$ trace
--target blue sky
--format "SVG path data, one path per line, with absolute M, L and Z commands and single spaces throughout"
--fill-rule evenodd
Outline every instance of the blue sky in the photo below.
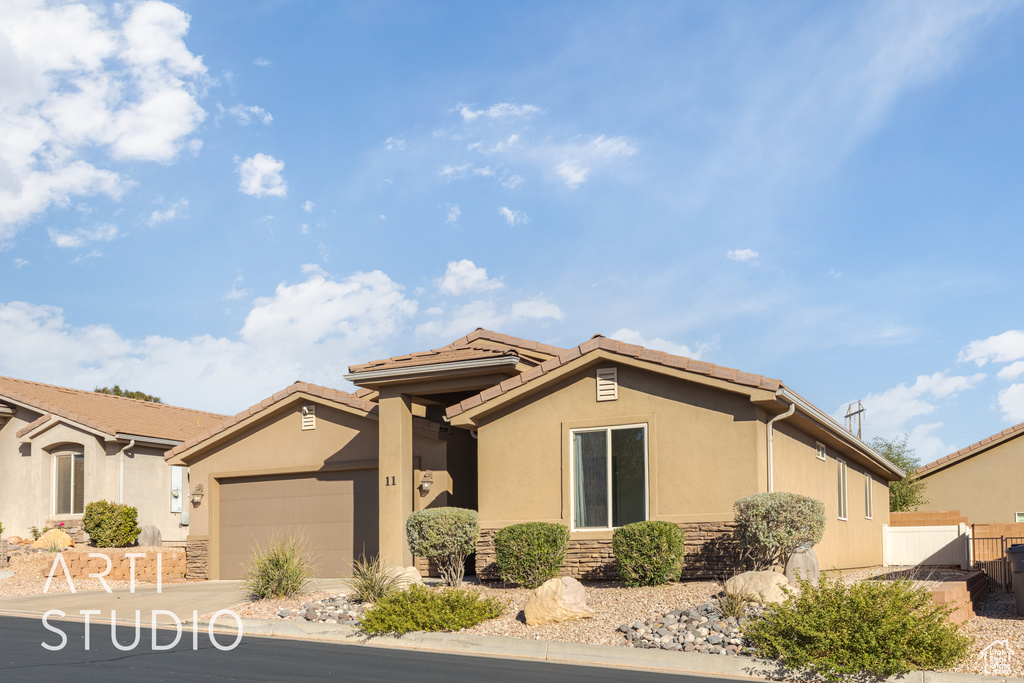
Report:
M 0 5 L 0 374 L 86 389 L 117 383 L 182 405 L 234 414 L 298 379 L 348 389 L 342 377 L 349 364 L 444 344 L 480 326 L 565 347 L 597 333 L 781 379 L 818 406 L 840 418 L 851 400 L 864 400 L 866 437 L 906 433 L 925 462 L 1024 420 L 1024 325 L 1020 318 L 1024 154 L 1024 16 L 1017 2 L 809 3 L 635 3 L 205 2 L 69 3 L 11 0 Z

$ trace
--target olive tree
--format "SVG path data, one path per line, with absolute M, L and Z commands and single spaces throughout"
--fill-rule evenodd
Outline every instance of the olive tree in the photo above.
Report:
M 825 524 L 824 504 L 818 499 L 793 493 L 775 492 L 754 494 L 734 502 L 736 528 L 734 532 L 742 547 L 742 555 L 753 563 L 755 569 L 767 569 L 779 564 L 784 566 L 795 549 L 803 545 L 813 546 L 819 542 L 824 534 Z

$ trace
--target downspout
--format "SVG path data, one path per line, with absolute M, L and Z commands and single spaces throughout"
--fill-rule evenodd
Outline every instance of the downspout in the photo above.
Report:
M 127 450 L 134 447 L 136 443 L 136 439 L 132 439 L 124 448 L 122 448 L 119 454 L 119 503 L 124 505 L 124 457 Z
M 767 422 L 767 459 L 768 493 L 774 492 L 773 461 L 773 425 L 775 421 L 785 419 L 793 415 L 796 409 L 796 404 L 792 403 L 786 412 L 776 415 Z

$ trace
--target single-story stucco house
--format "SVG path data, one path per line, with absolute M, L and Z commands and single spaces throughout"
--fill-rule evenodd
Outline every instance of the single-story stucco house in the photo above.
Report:
M 98 500 L 122 502 L 137 508 L 139 524 L 157 526 L 166 541 L 185 541 L 190 507 L 183 504 L 188 488 L 186 468 L 168 467 L 163 455 L 169 449 L 223 421 L 222 415 L 0 376 L 0 519 L 6 536 L 30 537 L 30 528 L 58 527 L 62 522 L 68 530 L 80 528 L 85 504 Z
M 361 388 L 353 394 L 299 382 L 166 453 L 169 464 L 190 467 L 192 485 L 206 494 L 192 512 L 188 541 L 190 576 L 237 578 L 251 545 L 290 530 L 304 530 L 321 559 L 320 576 L 347 574 L 351 559 L 377 553 L 390 565 L 412 564 L 405 538 L 405 520 L 414 509 L 448 505 L 478 509 L 483 532 L 475 555 L 478 575 L 493 576 L 493 533 L 502 527 L 522 521 L 549 521 L 569 525 L 572 539 L 566 568 L 580 577 L 612 576 L 611 536 L 615 527 L 639 520 L 668 520 L 687 531 L 687 570 L 691 576 L 728 573 L 735 556 L 727 547 L 735 500 L 762 491 L 788 491 L 814 496 L 826 504 L 826 536 L 816 548 L 821 567 L 849 568 L 882 564 L 882 526 L 888 522 L 888 483 L 904 474 L 836 422 L 779 381 L 596 336 L 569 350 L 480 329 L 442 348 L 353 366 L 345 377 Z
M 957 510 L 973 524 L 987 524 L 1024 522 L 1024 491 L 1020 484 L 1024 477 L 1024 423 L 1020 423 L 919 468 L 911 475 L 926 483 L 925 497 L 929 502 L 916 508 L 921 511 Z

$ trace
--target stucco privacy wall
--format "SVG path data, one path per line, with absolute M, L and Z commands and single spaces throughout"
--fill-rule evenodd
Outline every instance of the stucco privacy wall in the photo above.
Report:
M 218 525 L 221 487 L 224 482 L 240 477 L 283 477 L 298 473 L 326 472 L 350 469 L 354 471 L 376 470 L 378 454 L 378 424 L 375 418 L 355 409 L 344 409 L 325 403 L 320 399 L 300 394 L 286 402 L 254 417 L 251 423 L 189 460 L 191 487 L 202 484 L 205 494 L 200 506 L 191 508 L 190 551 L 190 577 L 202 573 L 204 564 L 192 556 L 205 550 L 208 554 L 206 568 L 208 578 L 220 578 Z M 413 437 L 414 455 L 420 469 L 433 470 L 433 484 L 430 494 L 423 496 L 414 491 L 416 508 L 447 504 L 447 493 L 450 483 L 445 466 L 445 443 L 416 431 Z M 301 406 L 315 402 L 316 428 L 311 430 L 302 430 Z M 372 492 L 374 520 L 377 502 L 375 488 Z M 418 469 L 412 476 L 421 476 Z M 375 487 L 377 477 L 372 478 Z
M 615 365 L 604 360 L 585 367 L 539 392 L 485 418 L 479 428 L 479 509 L 482 529 L 495 529 L 522 521 L 546 521 L 572 525 L 570 462 L 572 430 L 592 427 L 647 424 L 649 518 L 680 523 L 707 523 L 732 521 L 734 500 L 758 491 L 759 467 L 755 455 L 763 441 L 763 424 L 758 418 L 759 411 L 748 397 L 625 365 L 618 365 L 618 400 L 596 402 L 595 368 Z M 572 541 L 610 540 L 612 530 L 573 531 Z
M 798 493 L 819 499 L 824 503 L 826 523 L 823 539 L 815 548 L 820 568 L 850 568 L 880 565 L 882 561 L 882 524 L 888 524 L 888 487 L 885 481 L 848 457 L 831 445 L 825 444 L 825 461 L 818 458 L 817 439 L 783 421 L 777 421 L 774 426 L 773 450 L 774 490 Z M 839 520 L 839 490 L 837 472 L 839 459 L 847 463 L 847 520 Z M 872 488 L 872 509 L 871 520 L 866 517 L 865 480 L 870 480 Z
M 1024 433 L 958 461 L 951 465 L 931 472 L 925 471 L 922 481 L 926 483 L 925 496 L 929 503 L 918 506 L 917 510 L 928 511 L 957 509 L 973 523 L 1012 523 L 1016 521 L 1016 513 L 1024 513 L 1024 492 L 1020 484 L 1024 479 Z
M 15 433 L 40 417 L 41 413 L 19 407 L 14 415 L 0 430 L 0 519 L 7 535 L 30 536 L 30 527 L 80 518 L 80 515 L 58 516 L 54 514 L 54 455 L 66 452 L 79 452 L 84 454 L 84 502 L 107 500 L 120 501 L 120 452 L 127 444 L 109 442 L 88 431 L 54 420 L 53 425 L 34 435 L 29 443 L 22 443 Z M 124 460 L 124 503 L 138 508 L 139 525 L 154 525 L 160 528 L 164 541 L 184 540 L 186 531 L 179 526 L 179 516 L 170 511 L 171 470 L 165 463 L 162 450 L 138 445 L 127 450 Z

